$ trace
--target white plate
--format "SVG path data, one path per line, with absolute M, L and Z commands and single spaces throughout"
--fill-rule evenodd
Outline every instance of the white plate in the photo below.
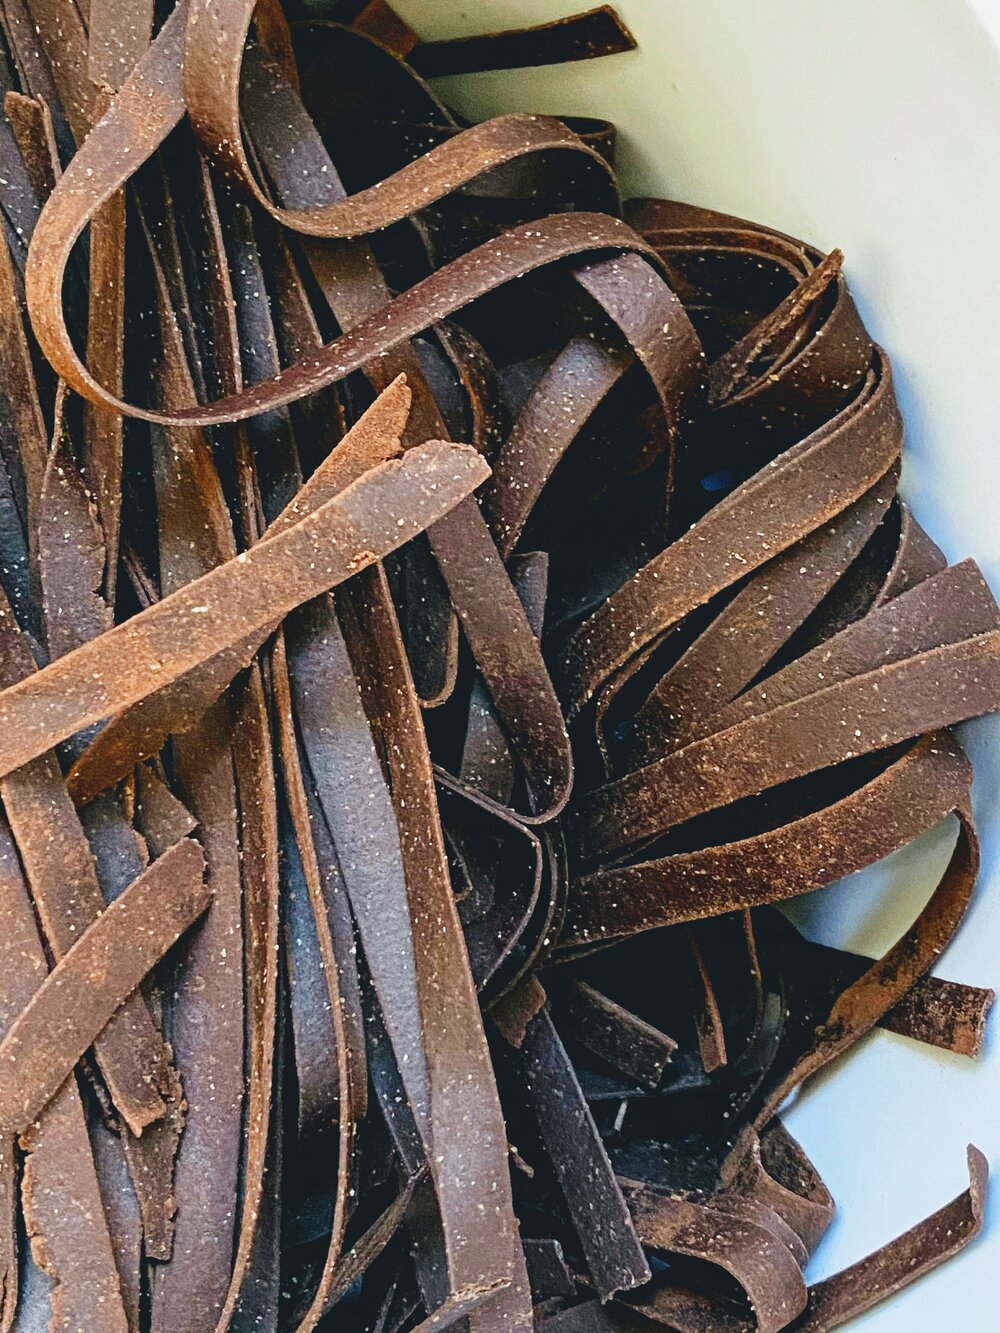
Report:
M 890 351 L 909 436 L 903 489 L 924 525 L 952 559 L 973 555 L 1000 591 L 1000 265 L 1000 4 L 995 0 L 741 0 L 619 0 L 618 8 L 640 43 L 640 52 L 582 64 L 439 81 L 442 91 L 461 111 L 475 118 L 513 109 L 610 117 L 621 130 L 620 167 L 627 192 L 667 195 L 763 221 L 826 248 L 844 249 L 851 288 L 871 332 Z M 816 1279 L 861 1257 L 958 1193 L 965 1185 L 965 1144 L 975 1141 L 1000 1168 L 1000 1055 L 993 1040 L 978 1065 L 878 1032 L 799 1099 L 788 1119 L 832 1189 L 842 1211 L 809 1270 Z M 870 874 L 801 901 L 800 918 L 816 936 L 861 950 L 881 951 L 917 911 L 948 851 L 949 832 L 941 829 Z M 866 1333 L 922 1333 L 947 1327 L 978 1333 L 999 1328 L 1000 1211 L 992 1206 L 985 1236 L 961 1257 L 856 1323 Z M 976 802 L 985 844 L 985 869 L 973 911 L 940 969 L 942 975 L 986 986 L 1000 982 L 1000 726 L 993 720 L 965 728 L 977 769 Z M 433 0 L 399 0 L 398 7 L 424 37 L 442 37 L 542 21 L 585 7 L 570 0 L 482 0 L 464 5 Z

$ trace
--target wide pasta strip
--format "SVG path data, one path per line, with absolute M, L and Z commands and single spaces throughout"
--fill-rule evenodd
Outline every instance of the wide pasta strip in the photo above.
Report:
M 982 1153 L 971 1145 L 968 1150 L 970 1185 L 962 1194 L 917 1225 L 859 1262 L 810 1288 L 808 1305 L 801 1318 L 791 1326 L 795 1333 L 823 1333 L 841 1326 L 925 1275 L 974 1240 L 982 1228 L 989 1167 Z
M 0 771 L 8 773 L 82 728 L 128 706 L 276 621 L 296 606 L 354 574 L 423 529 L 472 490 L 488 473 L 473 450 L 453 444 L 432 444 L 409 452 L 403 460 L 380 465 L 292 528 L 188 584 L 150 608 L 0 694 L 0 715 L 10 744 L 0 751 Z M 182 640 L 176 637 L 179 624 L 185 626 Z
M 499 1287 L 501 1292 L 477 1311 L 472 1324 L 478 1330 L 531 1324 L 530 1295 L 511 1202 L 506 1159 L 506 1136 L 458 918 L 448 881 L 442 836 L 434 802 L 434 779 L 421 731 L 415 724 L 419 709 L 382 572 L 374 570 L 358 583 L 350 602 L 354 630 L 348 629 L 348 643 L 360 677 L 363 698 L 384 749 L 402 848 L 411 922 L 436 922 L 415 962 L 416 1001 L 424 1024 L 425 1088 L 409 1090 L 412 1109 L 427 1151 L 441 1215 L 452 1292 L 458 1294 Z M 489 1180 L 490 1209 L 476 1208 L 461 1184 L 465 1171 Z M 400 994 L 383 993 L 385 1012 L 405 1002 Z
M 599 687 L 636 652 L 716 594 L 825 523 L 861 496 L 894 465 L 902 444 L 902 430 L 887 364 L 877 354 L 868 383 L 850 406 L 710 510 L 703 519 L 664 551 L 577 629 L 565 651 L 561 667 L 570 714 L 579 711 Z
M 520 68 L 594 58 L 635 49 L 635 40 L 611 6 L 603 5 L 579 14 L 530 27 L 503 30 L 479 36 L 418 43 L 408 54 L 409 63 L 425 78 L 497 69 Z
M 137 760 L 156 753 L 168 735 L 179 733 L 194 725 L 269 636 L 272 626 L 266 626 L 248 639 L 212 657 L 178 679 L 175 684 L 158 689 L 109 721 L 77 756 L 67 776 L 68 787 L 78 804 L 84 804 L 128 771 Z M 410 397 L 404 381 L 398 379 L 383 393 L 340 442 L 264 534 L 274 537 L 331 499 L 373 467 L 399 454 L 400 438 L 406 422 Z
M 102 1325 L 115 1333 L 130 1333 L 119 1278 L 88 1135 L 82 1102 L 75 1082 L 70 1080 L 29 1133 L 24 1177 L 20 1183 L 28 1237 L 35 1239 L 36 1261 L 53 1284 L 50 1294 L 43 1285 L 40 1291 L 21 1291 L 20 1310 L 43 1322 L 50 1315 L 81 1327 Z M 0 1001 L 5 1031 L 28 1003 L 47 971 L 45 956 L 12 840 L 4 823 L 0 830 L 0 891 L 3 901 L 3 961 Z M 58 1205 L 67 1196 L 84 1205 L 70 1212 Z M 17 1308 L 16 1269 L 12 1276 L 11 1304 Z M 5 1167 L 13 1168 L 13 1153 L 6 1153 Z M 13 1319 L 14 1309 L 5 1306 L 5 1320 Z M 23 966 L 25 958 L 33 964 L 29 972 Z
M 654 837 L 673 826 L 766 789 L 995 709 L 1000 701 L 1000 631 L 994 630 L 862 673 L 747 719 L 679 750 L 581 799 L 574 811 L 570 837 L 582 862 L 595 860 Z
M 940 736 L 922 739 L 882 772 L 841 799 L 792 821 L 742 840 L 629 865 L 599 869 L 577 878 L 561 945 L 565 948 L 779 901 L 811 891 L 857 871 L 913 840 L 964 803 L 969 781 L 968 763 L 953 744 Z
M 99 916 L 50 973 L 0 1041 L 0 1066 L 10 1065 L 15 1077 L 5 1077 L 0 1105 L 0 1123 L 7 1132 L 22 1132 L 40 1113 L 126 997 L 210 903 L 203 882 L 204 861 L 198 843 L 185 838 L 164 854 Z

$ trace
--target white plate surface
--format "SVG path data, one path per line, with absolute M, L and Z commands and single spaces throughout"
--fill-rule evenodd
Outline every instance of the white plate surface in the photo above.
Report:
M 619 0 L 618 8 L 641 44 L 639 52 L 590 63 L 440 81 L 440 89 L 461 111 L 476 118 L 511 109 L 613 118 L 621 132 L 620 169 L 627 192 L 662 194 L 752 218 L 846 254 L 850 286 L 871 332 L 891 353 L 909 442 L 902 489 L 925 526 L 952 560 L 972 554 L 1000 592 L 1000 5 L 991 0 Z M 940 1054 L 890 1034 L 876 1033 L 800 1097 L 788 1119 L 830 1185 L 842 1211 L 809 1270 L 814 1279 L 850 1264 L 965 1188 L 965 1143 L 978 1143 L 1000 1172 L 1000 1050 L 994 1034 L 979 1064 Z M 864 951 L 881 952 L 918 911 L 948 854 L 953 831 L 940 828 L 874 871 L 800 901 L 797 918 L 814 936 Z M 992 1332 L 1000 1327 L 1000 1182 L 982 1239 L 964 1255 L 854 1324 L 866 1333 Z M 971 915 L 939 969 L 943 976 L 1000 988 L 1000 723 L 974 722 L 963 732 L 976 764 L 976 805 L 984 838 L 984 871 Z M 397 7 L 424 37 L 443 37 L 543 21 L 585 7 L 570 0 L 397 0 Z

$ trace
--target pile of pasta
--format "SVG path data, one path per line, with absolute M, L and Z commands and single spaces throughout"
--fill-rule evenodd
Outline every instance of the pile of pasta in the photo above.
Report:
M 440 101 L 427 78 L 583 58 L 632 59 L 633 38 L 608 7 L 536 28 L 428 44 L 381 0 L 282 6 L 278 0 L 0 0 L 5 117 L 0 130 L 0 1031 L 0 1328 L 111 1333 L 312 1330 L 602 1333 L 659 1326 L 688 1333 L 832 1329 L 965 1246 L 981 1227 L 987 1165 L 970 1147 L 968 1190 L 855 1267 L 809 1288 L 804 1270 L 834 1211 L 830 1194 L 779 1116 L 789 1094 L 877 1025 L 945 1050 L 976 1055 L 992 994 L 932 974 L 970 902 L 978 864 L 968 761 L 950 726 L 1000 706 L 1000 614 L 974 563 L 949 565 L 896 493 L 903 433 L 888 356 L 868 338 L 833 254 L 760 225 L 680 202 L 620 198 L 611 124 L 514 113 L 469 126 Z M 882 859 L 950 815 L 958 825 L 952 859 L 923 909 L 884 958 L 864 958 L 805 939 L 776 906 Z

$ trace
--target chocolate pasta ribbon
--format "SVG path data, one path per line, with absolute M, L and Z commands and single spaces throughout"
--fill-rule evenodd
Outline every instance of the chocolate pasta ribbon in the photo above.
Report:
M 474 488 L 487 473 L 473 451 L 458 445 L 432 444 L 410 452 L 403 461 L 384 464 L 283 533 L 177 591 L 129 621 L 47 667 L 0 696 L 0 717 L 20 741 L 0 756 L 0 770 L 11 772 L 59 741 L 141 699 L 269 625 L 294 608 L 389 553 Z M 403 493 L 420 499 L 407 518 L 397 518 Z M 66 682 L 89 680 L 85 691 L 66 690 Z M 184 626 L 184 639 L 176 638 L 179 627 Z
M 8 1132 L 22 1130 L 38 1115 L 125 998 L 210 903 L 202 886 L 203 860 L 198 845 L 187 838 L 176 844 L 103 913 L 51 972 L 0 1042 L 0 1062 L 11 1070 L 3 1082 L 3 1096 L 9 1100 L 0 1103 L 0 1120 Z M 106 959 L 125 955 L 125 943 L 132 945 L 128 953 L 130 969 L 107 970 Z

